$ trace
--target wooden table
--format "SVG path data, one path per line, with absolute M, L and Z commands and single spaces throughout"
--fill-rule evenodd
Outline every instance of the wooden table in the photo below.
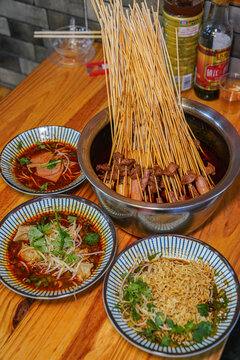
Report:
M 34 301 L 21 297 L 0 284 L 0 359 L 35 360 L 71 359 L 92 360 L 98 359 L 133 360 L 160 359 L 136 348 L 121 337 L 112 325 L 105 312 L 102 297 L 102 280 L 86 294 L 55 301 Z M 107 101 L 104 76 L 89 77 L 84 66 L 72 69 L 55 66 L 47 59 L 0 103 L 0 150 L 14 136 L 28 129 L 44 125 L 65 125 L 81 131 L 89 120 L 98 112 L 107 106 Z M 227 192 L 217 212 L 197 231 L 192 235 L 212 245 L 225 256 L 240 276 L 240 243 L 239 239 L 240 231 L 239 219 L 240 215 L 240 178 L 233 185 Z M 2 218 L 13 208 L 31 198 L 30 196 L 17 192 L 0 179 L 0 217 Z M 90 184 L 86 180 L 75 193 L 80 196 L 87 198 L 97 203 L 96 197 Z M 137 239 L 117 228 L 118 242 L 118 252 Z M 223 346 L 219 346 L 212 351 L 196 358 L 216 360 L 220 358 Z M 228 117 L 234 126 L 240 131 L 240 113 Z M 204 102 L 219 111 L 219 101 Z M 101 46 L 97 45 L 97 51 L 95 60 L 102 60 Z M 199 101 L 192 90 L 185 93 L 186 97 Z

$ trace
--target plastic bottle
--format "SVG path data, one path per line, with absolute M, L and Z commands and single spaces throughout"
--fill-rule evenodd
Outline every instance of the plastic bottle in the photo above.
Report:
M 197 58 L 198 37 L 200 25 L 201 25 L 203 12 L 203 0 L 164 0 L 163 18 L 164 34 L 176 82 L 180 82 L 180 88 L 182 92 L 193 87 L 195 70 Z M 176 32 L 178 37 L 178 49 L 177 49 Z M 177 50 L 178 50 L 179 60 L 177 56 Z M 179 61 L 179 71 L 178 73 L 178 63 Z
M 228 70 L 229 60 L 233 34 L 233 30 L 228 18 L 229 8 L 228 9 L 229 0 L 212 0 L 208 19 L 202 26 L 199 37 L 199 41 L 196 72 L 194 89 L 198 97 L 205 100 L 212 100 L 218 98 L 219 94 L 219 80 Z

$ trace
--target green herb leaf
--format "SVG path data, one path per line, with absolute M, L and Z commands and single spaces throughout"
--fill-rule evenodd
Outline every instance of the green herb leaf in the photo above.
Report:
M 54 256 L 59 257 L 57 256 L 62 255 L 62 251 L 54 250 L 51 251 L 51 252 Z
M 126 277 L 127 273 L 123 273 L 119 275 L 122 276 L 120 277 L 124 279 Z
M 68 254 L 66 258 L 63 260 L 68 264 L 72 264 L 80 260 L 80 257 L 72 253 L 71 253 L 69 254 Z
M 172 328 L 174 327 L 174 323 L 171 319 L 167 318 L 166 321 L 169 327 Z
M 18 142 L 17 149 L 20 150 L 21 150 L 23 145 L 23 142 L 21 140 Z
M 28 158 L 22 157 L 17 159 L 20 164 L 20 166 L 23 166 L 31 163 L 31 162 Z
M 149 255 L 148 254 L 148 259 L 149 261 L 153 260 L 156 256 L 160 254 L 161 253 L 155 253 L 157 254 Z M 161 256 L 160 255 L 160 257 L 161 257 Z
M 37 288 L 38 287 L 42 285 L 45 287 L 48 286 L 48 280 L 45 278 L 40 279 L 39 281 L 34 284 Z
M 203 304 L 201 304 L 197 305 L 198 310 L 200 315 L 206 317 L 209 315 L 209 307 L 207 303 Z
M 147 306 L 149 312 L 151 312 L 152 309 L 156 307 L 154 304 L 150 303 L 148 303 Z
M 85 243 L 89 245 L 94 245 L 98 243 L 99 241 L 99 235 L 96 233 L 88 233 L 85 235 L 84 242 Z
M 171 328 L 171 332 L 178 334 L 183 334 L 185 331 L 186 330 L 182 327 L 178 325 L 174 325 L 172 329 Z
M 162 326 L 164 323 L 163 318 L 162 320 L 162 316 L 161 318 L 158 314 L 155 318 L 155 322 L 157 326 L 158 327 Z
M 148 255 L 148 260 L 150 261 L 154 259 L 157 255 L 158 254 L 154 254 L 152 255 Z
M 52 225 L 51 222 L 48 223 L 44 225 L 45 224 L 38 224 L 37 226 L 38 230 L 42 232 L 43 235 L 45 235 L 49 232 L 47 231 L 50 230 Z
M 145 282 L 144 283 L 141 279 L 137 279 L 137 280 L 128 284 L 125 291 L 124 295 L 125 299 L 126 300 L 133 303 L 140 302 L 138 303 L 142 304 L 142 294 L 148 297 L 148 298 L 152 300 L 152 294 L 150 289 Z
M 140 314 L 136 311 L 135 307 L 132 307 L 132 318 L 134 321 L 138 321 L 140 318 Z
M 47 187 L 49 183 L 47 182 L 45 183 L 41 186 L 40 191 L 46 191 L 47 189 Z
M 169 346 L 171 341 L 170 335 L 168 334 L 167 334 L 162 338 L 161 342 L 161 346 Z
M 47 251 L 47 247 L 45 238 L 42 237 L 42 238 L 34 240 L 31 245 L 32 247 L 33 245 L 34 249 L 41 251 L 43 253 L 45 253 Z
M 51 169 L 53 168 L 59 163 L 63 160 L 61 159 L 57 159 L 59 160 L 54 159 L 50 159 L 48 163 L 41 166 L 43 168 L 48 167 L 46 168 Z
M 188 332 L 194 329 L 195 327 L 194 323 L 192 322 L 194 321 L 190 321 L 184 326 L 187 332 Z
M 193 339 L 197 342 L 202 342 L 204 338 L 211 335 L 213 331 L 213 329 L 210 321 L 206 321 L 206 322 L 203 321 L 199 323 L 197 327 L 193 333 Z
M 78 217 L 69 215 L 67 218 L 67 220 L 71 223 L 73 223 L 77 218 Z
M 155 323 L 152 319 L 148 319 L 147 322 L 147 324 L 150 326 L 150 330 L 154 331 L 159 330 L 159 329 Z
M 71 238 L 69 234 L 67 232 L 62 229 L 61 228 L 59 222 L 57 212 L 55 207 L 55 216 L 58 228 L 60 241 L 60 245 L 59 249 L 62 250 L 65 245 L 65 239 L 68 246 L 69 248 L 69 240 L 71 240 Z
M 30 241 L 30 245 L 33 246 L 33 242 L 38 239 L 42 237 L 43 237 L 43 233 L 36 227 L 38 226 L 34 226 L 30 231 L 29 229 L 28 236 Z
M 47 147 L 39 141 L 36 142 L 36 143 L 40 149 L 44 149 Z

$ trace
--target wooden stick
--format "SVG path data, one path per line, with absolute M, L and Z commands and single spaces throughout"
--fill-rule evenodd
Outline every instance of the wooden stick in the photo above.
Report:
M 120 0 L 111 1 L 106 5 L 103 0 L 92 0 L 93 6 L 97 14 L 102 31 L 102 35 L 105 58 L 109 65 L 109 81 L 108 92 L 109 110 L 111 107 L 111 119 L 112 148 L 109 162 L 110 166 L 114 152 L 118 152 L 126 158 L 134 158 L 136 163 L 140 165 L 142 176 L 145 168 L 153 168 L 155 163 L 165 170 L 172 161 L 179 165 L 179 170 L 171 177 L 163 175 L 162 179 L 164 183 L 167 200 L 172 202 L 171 193 L 178 199 L 183 195 L 187 193 L 188 187 L 181 184 L 181 177 L 191 170 L 198 175 L 202 173 L 206 175 L 203 162 L 194 142 L 194 136 L 185 118 L 181 104 L 180 81 L 177 88 L 175 81 L 170 59 L 167 50 L 159 20 L 159 0 L 157 4 L 157 12 L 149 11 L 146 0 L 140 6 L 135 2 L 125 11 Z M 151 201 L 151 191 L 149 186 L 142 194 L 144 201 Z M 125 189 L 128 182 L 126 170 L 123 182 Z M 158 198 L 160 195 L 156 177 L 154 177 Z M 209 184 L 212 178 L 208 178 Z M 176 33 L 176 44 L 178 39 Z
M 95 34 L 87 34 L 79 33 L 75 35 L 73 34 L 68 34 L 70 35 L 64 34 L 34 34 L 34 38 L 50 38 L 48 39 L 54 38 L 71 39 L 90 39 L 92 38 L 97 39 L 101 39 L 102 37 L 101 35 Z

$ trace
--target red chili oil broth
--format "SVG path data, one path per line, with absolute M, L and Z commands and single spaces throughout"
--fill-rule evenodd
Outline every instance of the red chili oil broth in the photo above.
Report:
M 78 161 L 77 156 L 77 152 L 76 148 L 69 144 L 62 142 L 42 142 L 40 146 L 46 146 L 46 149 L 42 149 L 36 144 L 30 147 L 23 151 L 14 164 L 13 169 L 15 177 L 21 184 L 30 189 L 40 191 L 53 191 L 58 190 L 67 186 L 79 177 L 79 174 L 76 175 L 69 178 L 68 170 L 65 177 L 63 173 L 56 183 L 52 182 L 37 175 L 35 168 L 31 168 L 31 173 L 28 169 L 27 165 L 23 165 L 21 166 L 18 160 L 23 157 L 30 159 L 31 156 L 45 152 L 46 150 L 54 152 L 57 144 L 59 148 L 63 147 L 68 150 L 69 150 L 68 157 L 70 161 L 76 162 L 76 164 L 70 168 L 75 172 L 79 172 L 81 170 Z M 18 177 L 24 174 L 29 175 L 29 179 L 25 180 Z M 47 189 L 41 190 L 41 187 L 48 182 Z M 34 182 L 30 177 L 33 177 L 38 186 Z
M 8 266 L 14 276 L 22 283 L 34 289 L 49 291 L 56 291 L 72 287 L 82 283 L 83 281 L 78 280 L 76 277 L 71 280 L 72 275 L 69 271 L 65 273 L 58 279 L 50 274 L 44 274 L 37 269 L 32 267 L 19 257 L 17 256 L 22 246 L 23 241 L 13 241 L 17 230 L 12 237 L 8 245 L 7 256 Z M 88 232 L 98 233 L 99 237 L 99 241 L 96 245 L 81 244 L 80 248 L 87 248 L 91 252 L 103 251 L 103 242 L 101 237 L 95 226 L 86 218 L 77 216 L 76 214 L 58 212 L 58 217 L 59 223 L 64 226 L 69 225 L 70 224 L 66 217 L 71 216 L 77 217 L 77 225 L 81 224 L 82 226 L 80 233 L 82 237 Z M 45 224 L 55 219 L 55 214 L 46 214 L 36 217 L 21 225 L 38 225 L 45 217 Z M 101 262 L 102 254 L 97 255 L 92 255 L 87 259 L 94 264 L 93 268 L 90 270 L 92 275 Z M 21 262 L 25 262 L 25 266 L 21 263 Z M 37 283 L 41 283 L 37 287 Z

